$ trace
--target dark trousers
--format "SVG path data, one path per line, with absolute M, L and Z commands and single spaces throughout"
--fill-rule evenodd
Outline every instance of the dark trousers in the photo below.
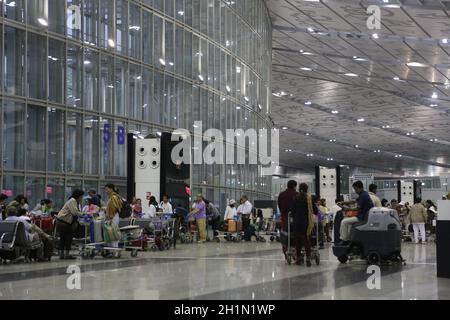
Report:
M 319 222 L 318 227 L 319 227 L 318 234 L 319 232 L 319 237 L 318 242 L 319 240 L 319 246 L 323 246 L 324 244 L 324 227 L 323 222 Z
M 73 237 L 74 235 L 73 226 L 64 222 L 58 221 L 57 219 L 56 224 L 56 226 L 58 233 L 60 237 L 59 246 L 59 250 L 70 250 L 71 248 Z
M 286 231 L 287 233 L 287 217 L 286 217 L 282 215 L 281 218 L 281 231 Z M 282 245 L 282 249 L 283 253 L 286 253 L 287 251 L 287 246 Z M 291 231 L 292 233 L 292 230 Z
M 298 259 L 301 257 L 301 253 L 303 246 L 305 249 L 306 256 L 308 259 L 311 255 L 311 245 L 310 241 L 305 233 L 301 234 L 297 234 L 295 239 L 296 239 L 295 243 L 296 247 L 296 252 Z
M 242 224 L 244 232 L 249 228 L 250 224 L 250 216 L 248 215 L 242 215 Z

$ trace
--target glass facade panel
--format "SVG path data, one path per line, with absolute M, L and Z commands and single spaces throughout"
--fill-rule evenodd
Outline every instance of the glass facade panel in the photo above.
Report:
M 3 101 L 3 126 L 4 124 L 3 133 L 3 160 L 2 162 L 4 169 L 17 169 L 19 170 L 24 168 L 24 161 L 25 131 L 25 109 L 24 104 L 6 101 Z
M 47 113 L 45 107 L 39 106 L 28 105 L 26 127 L 27 136 L 25 146 L 26 146 L 27 164 L 27 169 L 31 171 L 46 171 L 46 123 Z

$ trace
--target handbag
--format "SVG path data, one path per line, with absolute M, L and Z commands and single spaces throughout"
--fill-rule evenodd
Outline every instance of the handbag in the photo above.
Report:
M 113 242 L 118 241 L 121 239 L 121 234 L 120 229 L 118 225 L 114 224 L 110 221 L 106 221 L 103 226 L 103 234 L 104 242 L 109 243 Z

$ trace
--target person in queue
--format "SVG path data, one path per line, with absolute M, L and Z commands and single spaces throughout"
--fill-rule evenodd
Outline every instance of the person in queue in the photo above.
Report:
M 422 203 L 422 198 L 416 198 L 414 204 L 411 208 L 409 212 L 409 216 L 410 222 L 413 226 L 414 238 L 416 244 L 420 243 L 419 242 L 419 234 L 420 232 L 420 237 L 422 241 L 422 244 L 426 244 L 426 235 L 425 224 L 427 223 L 428 217 L 427 211 L 426 207 Z
M 132 209 L 133 217 L 136 218 L 141 218 L 142 216 L 142 200 L 139 198 L 137 198 L 132 205 Z
M 240 215 L 242 222 L 242 226 L 245 234 L 246 230 L 250 227 L 250 222 L 253 206 L 248 199 L 249 198 L 245 195 L 244 194 L 241 198 L 241 205 L 238 209 L 236 214 Z M 244 240 L 249 241 L 248 239 L 244 239 Z
M 147 212 L 145 213 L 143 217 L 146 219 L 150 219 L 151 218 L 156 217 L 159 208 L 155 197 L 154 196 L 150 196 L 149 201 L 149 208 Z
M 358 205 L 358 213 L 356 217 L 347 217 L 342 220 L 340 229 L 341 245 L 347 245 L 349 241 L 350 237 L 351 228 L 353 224 L 357 222 L 367 220 L 367 215 L 370 209 L 374 207 L 374 205 L 368 192 L 364 190 L 364 184 L 360 181 L 356 181 L 353 185 L 354 191 L 358 194 L 358 198 L 355 200 Z M 354 201 L 350 201 L 343 204 L 355 203 Z
M 305 262 L 305 258 L 302 254 L 302 248 L 305 247 L 306 260 L 306 264 L 309 268 L 311 265 L 311 244 L 310 240 L 314 227 L 314 216 L 318 216 L 318 210 L 313 200 L 312 196 L 308 192 L 308 187 L 306 183 L 301 183 L 299 186 L 299 192 L 294 194 L 294 201 L 289 209 L 292 213 L 293 217 L 293 226 L 295 237 L 295 242 L 297 258 L 296 263 L 298 265 L 303 265 Z
M 281 215 L 281 230 L 287 230 L 288 214 L 292 207 L 294 202 L 294 198 L 297 192 L 296 190 L 297 186 L 297 182 L 294 180 L 290 180 L 287 184 L 287 189 L 281 192 L 278 197 L 278 207 L 280 211 Z M 282 250 L 285 255 L 288 247 L 282 246 Z
M 227 207 L 225 211 L 224 217 L 224 221 L 226 222 L 229 220 L 233 220 L 237 213 L 237 210 L 235 206 L 236 202 L 234 199 L 230 199 Z
M 165 214 L 173 213 L 173 209 L 171 203 L 169 201 L 169 197 L 167 195 L 163 195 L 163 197 L 162 201 L 158 207 L 162 209 L 162 213 Z
M 377 191 L 377 185 L 375 184 L 370 184 L 369 187 L 369 194 L 372 201 L 375 207 L 382 207 L 382 204 L 378 196 L 376 195 Z
M 330 223 L 331 217 L 330 219 L 331 214 L 331 210 L 327 207 L 326 203 L 326 199 L 322 198 L 321 200 L 320 198 L 320 203 L 319 207 L 320 211 L 324 214 L 323 225 L 324 235 L 327 242 L 331 242 L 332 240 L 330 234 L 331 226 L 330 228 Z
M 70 253 L 73 238 L 77 231 L 79 225 L 78 221 L 78 217 L 82 215 L 82 213 L 80 210 L 80 206 L 83 200 L 84 191 L 77 189 L 72 192 L 72 194 L 69 199 L 64 205 L 56 217 L 56 228 L 60 236 L 59 247 L 59 255 L 60 259 L 75 259 L 75 257 L 71 256 Z
M 108 201 L 106 205 L 106 212 L 105 221 L 111 223 L 111 225 L 119 225 L 120 218 L 119 214 L 121 210 L 123 205 L 123 201 L 119 194 L 117 189 L 114 184 L 110 183 L 105 185 L 105 192 L 109 197 Z M 112 247 L 118 247 L 119 241 L 116 241 L 109 244 Z M 110 253 L 110 257 L 114 254 Z
M 192 213 L 195 217 L 196 223 L 199 236 L 199 240 L 198 243 L 205 243 L 206 241 L 206 205 L 202 194 L 198 194 L 192 210 L 191 211 L 191 215 Z

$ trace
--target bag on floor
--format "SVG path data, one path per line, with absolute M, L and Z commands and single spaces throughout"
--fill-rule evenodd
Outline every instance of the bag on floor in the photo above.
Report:
M 103 226 L 103 234 L 104 242 L 109 243 L 118 241 L 121 239 L 121 235 L 120 230 L 118 225 L 114 224 L 109 221 L 106 221 Z

